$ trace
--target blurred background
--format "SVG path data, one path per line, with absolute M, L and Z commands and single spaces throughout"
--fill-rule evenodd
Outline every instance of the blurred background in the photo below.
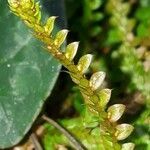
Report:
M 83 55 L 89 53 L 93 54 L 94 58 L 88 73 L 89 77 L 94 72 L 101 70 L 106 72 L 107 76 L 103 86 L 113 89 L 110 104 L 117 103 L 122 103 L 126 105 L 127 109 L 122 121 L 132 123 L 135 128 L 134 133 L 127 140 L 136 143 L 136 150 L 150 150 L 150 0 L 78 0 L 64 0 L 66 13 L 67 26 L 70 31 L 67 41 L 68 42 L 79 40 L 80 44 L 76 60 Z M 82 97 L 79 91 L 66 74 L 62 72 L 57 82 L 55 90 L 61 94 L 59 102 L 53 101 L 56 105 L 60 104 L 61 110 L 58 106 L 55 113 L 49 112 L 53 116 L 66 118 L 78 116 L 82 111 Z M 64 107 L 62 107 L 62 98 Z

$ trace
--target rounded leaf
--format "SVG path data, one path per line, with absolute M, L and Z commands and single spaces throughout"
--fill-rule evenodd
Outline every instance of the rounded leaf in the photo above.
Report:
M 73 60 L 77 52 L 78 46 L 79 46 L 79 42 L 74 42 L 68 45 L 67 46 L 65 54 L 66 58 L 70 60 L 71 62 Z
M 123 124 L 117 125 L 116 127 L 116 131 L 115 135 L 118 141 L 119 140 L 124 140 L 125 139 L 130 135 L 134 128 L 132 125 L 126 124 L 125 123 Z
M 91 87 L 93 91 L 98 89 L 101 85 L 104 80 L 105 76 L 106 76 L 105 72 L 99 71 L 101 72 L 97 72 L 92 75 L 89 82 L 90 86 Z
M 102 89 L 102 90 L 98 92 L 99 99 L 100 99 L 99 103 L 102 108 L 106 108 L 105 107 L 108 103 L 110 99 L 111 95 L 111 89 Z
M 77 66 L 78 70 L 82 73 L 85 73 L 89 67 L 91 63 L 92 59 L 93 56 L 91 54 L 87 54 L 87 55 L 82 56 L 79 61 Z
M 125 110 L 125 105 L 121 104 L 117 104 L 110 106 L 107 111 L 108 113 L 108 118 L 110 122 L 115 122 L 119 120 L 123 114 Z
M 68 30 L 64 29 L 60 31 L 56 34 L 56 36 L 54 42 L 55 45 L 59 48 L 65 40 L 68 33 Z
M 48 33 L 50 35 L 54 27 L 54 23 L 55 23 L 56 16 L 53 16 L 48 18 L 46 23 L 44 27 L 46 33 Z
M 122 145 L 122 149 L 120 150 L 134 150 L 135 144 L 133 143 L 125 143 Z

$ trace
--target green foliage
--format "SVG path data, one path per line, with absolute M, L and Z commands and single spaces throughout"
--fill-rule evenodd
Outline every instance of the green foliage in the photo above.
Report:
M 142 128 L 148 125 L 145 122 L 146 119 L 149 123 L 148 119 L 150 115 L 149 106 L 150 99 L 149 95 L 150 91 L 150 71 L 148 66 L 150 65 L 149 42 L 150 37 L 149 30 L 149 15 L 150 5 L 149 0 L 141 0 L 134 3 L 127 1 L 126 2 L 119 0 L 114 1 L 108 0 L 103 5 L 106 9 L 103 15 L 105 20 L 98 25 L 102 28 L 103 33 L 96 36 L 95 38 L 90 44 L 85 42 L 83 47 L 95 47 L 95 43 L 97 43 L 96 51 L 92 52 L 96 55 L 96 59 L 91 69 L 96 70 L 101 67 L 99 63 L 104 59 L 104 64 L 102 68 L 108 72 L 109 78 L 108 85 L 110 82 L 113 89 L 113 95 L 112 99 L 116 102 L 121 100 L 126 103 L 130 103 L 133 113 L 136 106 L 132 105 L 135 101 L 141 105 L 144 103 L 145 107 L 137 111 L 132 118 L 128 120 L 132 121 L 138 129 L 135 129 L 135 136 L 129 139 L 137 144 L 136 149 L 144 149 L 148 150 L 150 145 L 148 141 L 149 139 L 149 133 L 148 135 L 149 128 L 146 127 L 146 131 Z M 133 97 L 132 95 L 137 92 L 141 92 L 144 96 L 140 101 L 139 97 Z M 77 18 L 83 20 L 83 16 L 79 17 L 77 15 L 73 18 Z M 82 29 L 81 27 L 78 34 L 82 34 Z M 147 111 L 147 115 L 139 115 L 139 113 L 146 114 Z M 126 45 L 127 42 L 130 45 Z M 139 121 L 137 120 L 141 120 L 139 125 Z M 84 32 L 82 36 L 84 37 Z
M 67 145 L 68 143 L 68 141 L 65 136 L 64 136 L 58 132 L 59 131 L 54 128 L 54 127 L 47 124 L 45 124 L 45 130 L 46 134 L 45 134 L 43 139 L 44 149 L 47 150 L 52 150 L 58 148 L 59 145 Z M 54 136 L 51 136 L 52 135 Z
M 42 45 L 39 41 L 35 40 L 30 32 L 19 19 L 12 14 L 9 9 L 7 1 L 3 1 L 3 4 L 0 5 L 0 43 L 1 47 L 0 52 L 0 71 L 1 69 L 0 78 L 0 148 L 4 148 L 12 146 L 16 144 L 24 137 L 27 132 L 31 127 L 33 123 L 39 114 L 45 100 L 50 94 L 52 90 L 60 69 L 60 64 L 50 55 L 46 52 L 42 50 Z
M 111 45 L 115 43 L 115 44 L 121 42 L 121 35 L 120 31 L 116 28 L 112 28 L 109 32 L 108 35 L 108 39 L 106 40 L 107 44 L 106 42 L 107 45 Z
M 150 6 L 150 1 L 148 0 L 140 0 L 140 4 L 143 8 L 144 7 Z
M 105 77 L 105 73 L 101 71 L 93 74 L 89 80 L 87 78 L 85 74 L 89 67 L 92 59 L 92 54 L 87 54 L 83 56 L 79 59 L 78 63 L 76 64 L 72 61 L 75 55 L 77 50 L 78 44 L 77 42 L 69 44 L 66 49 L 66 53 L 61 51 L 61 46 L 65 40 L 68 32 L 66 29 L 58 31 L 55 36 L 51 34 L 54 24 L 55 17 L 50 17 L 44 24 L 41 20 L 41 13 L 39 4 L 34 2 L 30 0 L 26 1 L 23 0 L 19 2 L 14 0 L 9 1 L 10 8 L 13 12 L 15 14 L 21 18 L 27 26 L 31 28 L 34 32 L 34 35 L 45 44 L 48 51 L 67 68 L 71 77 L 73 82 L 77 84 L 84 98 L 84 101 L 87 108 L 86 115 L 84 116 L 85 122 L 80 126 L 79 124 L 74 127 L 73 132 L 75 135 L 77 134 L 86 135 L 87 139 L 94 137 L 98 135 L 93 132 L 89 132 L 88 126 L 89 122 L 87 123 L 89 116 L 91 122 L 97 121 L 97 127 L 93 129 L 99 132 L 99 137 L 97 142 L 100 144 L 94 144 L 94 148 L 93 146 L 92 149 L 98 148 L 103 149 L 111 149 L 118 150 L 122 147 L 127 147 L 130 145 L 126 143 L 125 146 L 118 143 L 118 140 L 124 140 L 130 135 L 133 130 L 132 126 L 128 124 L 117 124 L 118 119 L 121 117 L 125 109 L 125 105 L 113 105 L 108 108 L 108 110 L 106 106 L 110 99 L 111 91 L 110 89 L 102 89 L 101 86 L 103 81 Z M 89 149 L 92 141 L 85 142 L 84 138 L 83 142 Z M 77 135 L 79 139 L 83 136 Z M 134 144 L 129 144 L 133 146 L 134 148 Z
M 31 27 L 34 36 L 44 43 L 45 49 L 55 57 L 66 69 L 72 80 L 76 85 L 73 89 L 68 81 L 60 89 L 62 93 L 67 89 L 71 89 L 67 97 L 63 97 L 56 94 L 54 98 L 59 97 L 62 102 L 57 102 L 56 106 L 51 106 L 54 108 L 62 104 L 61 108 L 56 110 L 62 115 L 59 122 L 72 133 L 74 137 L 78 139 L 87 149 L 95 150 L 99 149 L 130 150 L 134 149 L 134 143 L 137 150 L 150 150 L 149 136 L 150 112 L 150 65 L 150 57 L 149 48 L 150 32 L 149 28 L 150 24 L 150 5 L 149 0 L 130 1 L 116 0 L 109 0 L 105 1 L 99 0 L 65 0 L 68 20 L 68 25 L 72 35 L 67 39 L 69 42 L 73 39 L 78 39 L 82 42 L 80 47 L 84 50 L 78 52 L 79 56 L 75 57 L 79 46 L 79 42 L 74 42 L 67 45 L 65 49 L 61 47 L 64 42 L 69 31 L 65 29 L 58 32 L 53 31 L 56 16 L 52 16 L 46 20 L 41 13 L 39 3 L 35 3 L 34 0 L 9 0 L 11 10 L 21 18 L 30 29 Z M 42 135 L 42 143 L 45 149 L 59 149 L 64 148 L 71 149 L 75 148 L 66 137 L 53 127 L 45 123 L 44 126 L 44 135 Z M 37 55 L 31 47 L 30 54 L 26 52 L 26 57 Z M 73 106 L 76 112 L 66 115 L 64 112 L 65 109 L 72 111 Z M 133 127 L 127 122 L 132 122 L 135 128 L 133 134 L 128 138 L 129 134 L 133 131 Z M 58 4 L 60 0 L 51 0 L 51 4 Z M 25 37 L 24 31 L 17 30 L 19 35 L 23 34 Z M 19 85 L 24 85 L 24 78 L 20 78 L 21 81 Z M 89 53 L 95 54 L 94 61 L 90 66 L 93 56 Z M 51 109 L 45 112 L 49 114 L 54 113 Z M 33 44 L 35 40 L 30 40 L 29 47 Z M 10 69 L 10 63 L 6 63 L 9 65 L 3 69 L 5 73 L 5 68 Z M 48 54 L 41 51 L 38 56 Z M 48 55 L 45 60 L 39 60 L 46 62 L 49 57 Z M 20 61 L 20 55 L 18 55 L 17 62 Z M 40 44 L 36 44 L 36 49 L 39 48 Z M 44 5 L 48 2 L 42 1 Z M 126 112 L 121 120 L 119 120 L 122 116 Z M 118 140 L 123 140 L 123 142 L 118 142 Z M 113 89 L 107 89 L 108 86 Z M 64 80 L 62 76 L 60 80 Z M 81 55 L 84 55 L 78 60 Z M 99 72 L 99 67 L 102 71 Z M 107 73 L 106 75 L 103 71 Z M 66 118 L 65 120 L 62 116 Z
M 136 45 L 144 46 L 148 46 L 147 42 L 145 41 L 149 39 L 149 6 L 145 7 L 139 7 L 134 15 L 137 22 L 137 29 L 135 26 L 134 30 L 138 31 L 137 32 L 137 36 L 133 34 L 133 25 L 131 29 L 129 25 L 131 20 L 132 19 L 128 18 L 128 14 L 130 11 L 129 7 L 127 8 L 125 12 L 125 6 L 129 5 L 129 3 L 124 3 L 121 1 L 112 1 L 110 0 L 108 4 L 110 8 L 110 6 L 116 6 L 111 9 L 109 9 L 109 12 L 111 12 L 113 20 L 113 27 L 115 26 L 121 33 L 122 35 L 120 47 L 112 52 L 111 57 L 114 60 L 120 60 L 120 66 L 119 66 L 122 72 L 127 75 L 130 76 L 130 80 L 128 84 L 126 89 L 128 93 L 132 93 L 136 91 L 140 91 L 144 97 L 142 101 L 138 100 L 138 97 L 135 101 L 138 103 L 145 103 L 145 108 L 143 111 L 141 116 L 137 116 L 137 120 L 135 120 L 134 124 L 136 129 L 135 130 L 134 135 L 130 140 L 134 141 L 137 144 L 136 149 L 144 149 L 148 150 L 149 148 L 149 142 L 147 142 L 149 138 L 149 128 L 146 122 L 149 122 L 150 110 L 149 112 L 150 100 L 150 95 L 149 97 L 150 89 L 149 85 L 150 81 L 150 73 L 149 69 L 145 69 L 143 61 L 139 58 L 138 53 L 138 49 L 135 48 Z M 145 50 L 147 54 L 148 55 L 144 57 L 149 57 L 148 48 L 146 47 Z M 149 59 L 143 57 L 144 61 Z
M 97 11 L 101 6 L 102 5 L 102 1 L 100 0 L 83 0 L 83 18 L 82 23 L 86 31 L 86 29 L 89 29 L 89 33 L 90 31 L 89 35 L 95 36 L 99 34 L 101 31 L 101 27 L 98 25 L 97 25 L 100 20 L 103 19 L 103 14 L 101 12 Z
M 140 7 L 137 11 L 135 15 L 137 19 L 138 23 L 139 21 L 137 29 L 137 35 L 141 38 L 148 38 L 150 33 L 149 27 L 150 25 L 150 20 L 149 22 L 150 17 L 150 13 L 149 11 L 150 7 L 146 6 L 148 7 Z
M 135 130 L 131 137 L 130 136 L 130 141 L 132 138 L 132 141 L 134 141 L 136 145 L 135 149 L 136 148 L 138 150 L 144 150 L 142 149 L 149 150 L 150 148 L 150 129 L 149 125 L 150 121 L 150 113 L 149 109 L 145 109 L 145 110 L 138 118 L 135 122 L 134 124 L 135 128 Z
M 130 10 L 127 3 L 121 3 L 121 1 L 113 1 L 109 0 L 111 1 L 108 3 L 107 9 L 110 8 L 114 8 L 108 11 L 112 13 L 111 22 L 113 19 L 112 25 L 117 27 L 119 29 L 118 30 L 122 36 L 120 39 L 122 42 L 118 50 L 113 52 L 112 54 L 112 58 L 117 59 L 122 58 L 121 66 L 120 66 L 122 71 L 125 73 L 130 75 L 132 79 L 128 86 L 128 88 L 132 91 L 134 91 L 136 89 L 137 89 L 142 92 L 145 97 L 146 97 L 148 103 L 149 97 L 150 99 L 149 95 L 150 91 L 149 82 L 150 73 L 146 71 L 145 70 L 143 65 L 137 55 L 137 51 L 134 46 L 134 36 L 132 32 L 132 28 L 130 26 L 130 21 L 127 17 L 127 15 Z M 137 11 L 137 18 L 142 18 L 141 14 L 140 12 L 141 10 L 140 8 L 138 13 Z M 143 34 L 147 34 L 145 32 L 146 27 L 145 29 L 141 30 L 140 28 L 140 32 Z M 146 14 L 143 18 L 147 18 L 149 16 L 146 12 L 145 14 Z M 144 9 L 141 11 L 146 11 L 146 9 Z M 121 7 L 118 9 L 119 5 Z M 133 71 L 134 68 L 134 73 Z

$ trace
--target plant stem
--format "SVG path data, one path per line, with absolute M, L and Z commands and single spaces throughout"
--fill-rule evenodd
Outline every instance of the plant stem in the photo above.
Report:
M 30 139 L 31 137 L 31 140 L 35 148 L 35 150 L 43 150 L 43 149 L 40 144 L 35 134 L 33 133 L 32 132 Z
M 54 120 L 44 115 L 41 117 L 46 121 L 52 125 L 56 128 L 66 136 L 70 142 L 71 145 L 77 150 L 86 150 L 86 149 L 73 135 L 66 129 L 61 125 Z

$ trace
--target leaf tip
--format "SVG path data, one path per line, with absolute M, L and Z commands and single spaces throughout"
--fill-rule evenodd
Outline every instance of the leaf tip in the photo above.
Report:
M 115 122 L 119 120 L 123 114 L 125 110 L 125 105 L 121 104 L 115 104 L 111 106 L 110 106 L 107 111 L 108 113 L 108 118 L 110 122 Z
M 106 76 L 105 72 L 99 71 L 101 72 L 97 72 L 92 75 L 90 79 L 90 83 L 89 81 L 90 87 L 91 87 L 93 91 L 98 89 L 101 85 L 104 80 L 105 76 Z
M 123 140 L 127 138 L 132 132 L 134 129 L 134 127 L 132 125 L 124 123 L 124 124 L 117 125 L 116 128 L 115 137 L 116 135 L 117 140 Z

